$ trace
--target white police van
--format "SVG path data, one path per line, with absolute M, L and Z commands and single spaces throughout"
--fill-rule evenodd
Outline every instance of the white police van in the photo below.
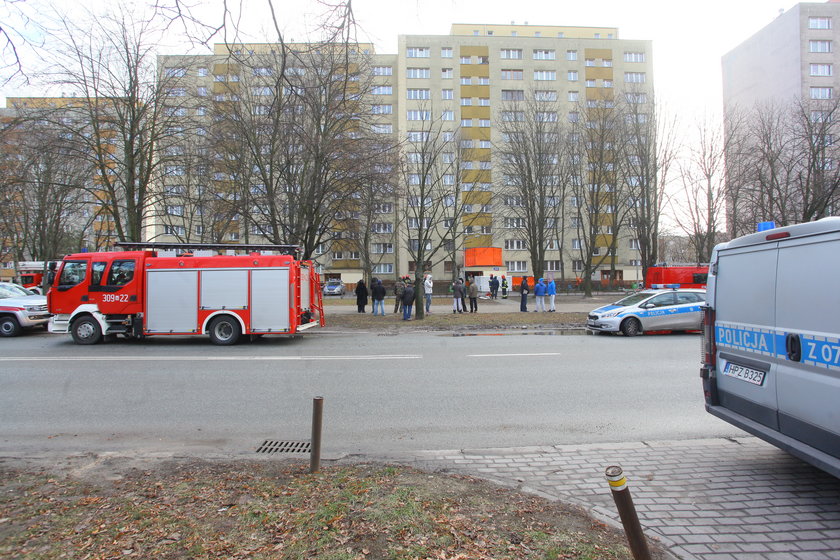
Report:
M 704 327 L 704 362 L 701 372 L 708 412 L 803 459 L 840 478 L 840 288 L 837 283 L 840 270 L 840 218 L 827 218 L 818 221 L 751 234 L 719 245 L 714 249 L 709 270 Z
M 632 294 L 612 304 L 598 308 L 588 314 L 586 328 L 598 332 L 621 332 L 627 336 L 635 336 L 647 331 L 699 330 L 702 325 L 702 313 L 705 297 L 705 291 L 701 289 L 680 289 L 678 284 L 652 286 L 660 289 L 646 290 Z

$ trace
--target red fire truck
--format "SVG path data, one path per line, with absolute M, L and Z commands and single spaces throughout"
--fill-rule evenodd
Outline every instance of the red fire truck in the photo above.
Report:
M 48 329 L 54 333 L 70 333 L 77 344 L 95 344 L 106 336 L 119 335 L 138 338 L 153 335 L 202 335 L 207 333 L 214 344 L 227 345 L 236 343 L 242 335 L 292 334 L 320 325 L 325 326 L 319 276 L 311 261 L 296 260 L 298 247 L 278 245 L 235 245 L 142 243 L 119 243 L 126 251 L 69 254 L 61 262 L 47 296 L 49 311 L 53 314 Z M 219 251 L 232 249 L 248 251 L 246 255 L 213 254 Z M 264 254 L 267 250 L 284 254 Z
M 678 285 L 682 288 L 690 288 L 703 289 L 706 287 L 708 272 L 708 265 L 675 265 L 659 264 L 648 268 L 647 274 L 645 280 L 645 287 L 650 288 L 661 285 Z
M 18 277 L 20 285 L 41 295 L 42 286 L 45 273 L 50 263 L 42 261 L 22 261 L 17 264 Z

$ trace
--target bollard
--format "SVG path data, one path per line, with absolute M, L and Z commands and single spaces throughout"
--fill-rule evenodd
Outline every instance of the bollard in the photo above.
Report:
M 310 473 L 318 472 L 320 468 L 321 442 L 322 421 L 323 407 L 323 397 L 319 396 L 313 399 L 312 434 L 311 440 L 310 463 Z
M 627 481 L 620 466 L 609 466 L 604 472 L 612 491 L 612 495 L 628 540 L 632 555 L 635 560 L 650 560 L 651 558 L 645 537 L 643 532 L 627 485 Z

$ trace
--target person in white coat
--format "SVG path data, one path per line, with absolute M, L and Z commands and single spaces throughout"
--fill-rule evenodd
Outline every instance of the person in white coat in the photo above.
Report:
M 433 279 L 431 274 L 427 274 L 425 277 L 423 287 L 424 285 L 425 309 L 426 314 L 430 313 L 430 309 L 432 301 L 433 283 Z

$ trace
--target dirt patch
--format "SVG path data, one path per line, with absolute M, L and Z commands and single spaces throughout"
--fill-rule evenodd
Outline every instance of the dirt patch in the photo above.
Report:
M 536 313 L 484 313 L 470 314 L 432 313 L 421 320 L 403 321 L 401 315 L 393 314 L 382 316 L 373 316 L 369 314 L 330 314 L 327 308 L 327 327 L 351 329 L 420 330 L 432 331 L 439 330 L 483 330 L 516 329 L 584 329 L 587 313 L 578 312 Z
M 289 462 L 173 460 L 151 463 L 128 463 L 61 471 L 29 465 L 1 466 L 2 490 L 0 497 L 0 557 L 20 559 L 65 558 L 170 558 L 368 559 L 627 559 L 632 558 L 620 532 L 594 521 L 578 509 L 508 490 L 470 477 L 434 474 L 408 468 L 376 464 L 365 464 L 330 467 L 310 475 L 307 466 Z M 668 557 L 657 547 L 654 558 Z

